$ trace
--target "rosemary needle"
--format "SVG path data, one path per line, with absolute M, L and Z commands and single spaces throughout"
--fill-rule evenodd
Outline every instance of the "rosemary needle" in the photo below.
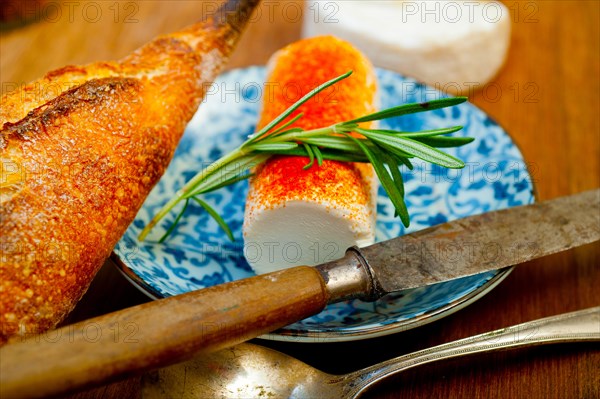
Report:
M 405 226 L 409 225 L 409 215 L 404 199 L 405 195 L 402 176 L 399 170 L 400 164 L 412 169 L 411 157 L 449 168 L 463 168 L 464 162 L 438 149 L 461 146 L 472 142 L 473 138 L 444 136 L 462 129 L 460 126 L 417 132 L 406 132 L 390 130 L 360 128 L 360 123 L 380 120 L 457 105 L 466 101 L 465 97 L 444 98 L 424 103 L 405 104 L 325 127 L 309 130 L 292 126 L 304 115 L 300 114 L 290 117 L 300 106 L 323 90 L 350 76 L 352 70 L 315 88 L 259 131 L 248 138 L 242 145 L 199 172 L 163 206 L 139 235 L 140 241 L 144 240 L 153 227 L 184 200 L 184 206 L 166 232 L 161 238 L 161 242 L 169 236 L 183 216 L 191 198 L 212 216 L 233 241 L 231 231 L 219 214 L 198 196 L 248 178 L 252 175 L 249 171 L 273 155 L 294 155 L 308 157 L 304 169 L 323 164 L 323 160 L 334 160 L 348 162 L 371 162 L 383 187 L 392 201 L 396 212 Z M 236 165 L 237 174 L 232 177 L 228 165 Z M 358 133 L 363 137 L 355 137 L 350 133 Z M 229 173 L 221 173 L 227 169 Z

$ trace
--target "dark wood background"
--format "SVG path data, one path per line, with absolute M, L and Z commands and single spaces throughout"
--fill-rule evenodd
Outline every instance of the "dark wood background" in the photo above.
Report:
M 494 90 L 477 92 L 470 100 L 503 125 L 511 134 L 532 166 L 538 196 L 541 200 L 600 187 L 600 86 L 600 1 L 504 1 L 512 13 L 513 27 L 510 54 L 506 65 L 494 80 Z M 309 344 L 256 341 L 294 356 L 324 371 L 335 373 L 347 372 L 405 353 L 529 320 L 598 305 L 600 301 L 600 245 L 596 243 L 521 266 L 486 297 L 453 315 L 418 329 L 380 338 L 349 343 Z M 78 2 L 72 13 L 63 5 L 61 15 L 42 8 L 28 12 L 32 21 L 21 28 L 2 31 L 0 43 L 0 78 L 3 92 L 18 84 L 32 80 L 55 68 L 68 64 L 118 59 L 156 35 L 174 30 L 200 19 L 202 12 L 202 1 L 97 1 L 101 14 L 99 18 L 90 9 L 84 14 L 85 1 Z M 393 378 L 373 389 L 367 396 L 376 398 L 600 398 L 600 344 L 570 344 L 485 355 L 421 367 Z M 264 63 L 274 51 L 300 37 L 301 19 L 283 17 L 282 12 L 273 12 L 273 18 L 263 15 L 250 26 L 231 61 L 230 68 Z M 130 285 L 111 265 L 107 263 L 94 281 L 89 291 L 68 320 L 81 320 L 145 301 L 146 297 Z M 72 396 L 79 398 L 139 397 L 139 378 L 134 378 Z

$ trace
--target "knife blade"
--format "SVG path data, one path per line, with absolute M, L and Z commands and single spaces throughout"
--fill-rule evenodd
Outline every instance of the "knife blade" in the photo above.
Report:
M 526 206 L 483 214 L 447 223 L 361 249 L 351 248 L 342 259 L 314 267 L 300 266 L 146 303 L 47 332 L 26 332 L 0 348 L 0 394 L 1 398 L 22 397 L 46 397 L 75 391 L 185 360 L 202 353 L 222 349 L 264 334 L 319 312 L 329 303 L 357 297 L 373 300 L 389 292 L 436 283 L 505 267 L 595 241 L 600 240 L 600 189 Z
M 388 292 L 428 285 L 520 264 L 536 258 L 571 249 L 600 239 L 600 189 L 577 195 L 520 207 L 512 208 L 465 218 L 454 223 L 441 224 L 406 237 L 388 241 L 379 246 L 366 247 L 362 254 L 371 267 L 378 267 L 379 282 L 384 292 Z M 392 267 L 395 262 L 402 267 Z
M 341 264 L 359 264 L 365 267 L 367 279 L 363 284 L 372 288 L 370 293 L 360 295 L 372 300 L 392 292 L 434 284 L 520 264 L 533 259 L 574 248 L 600 239 L 600 189 L 551 200 L 477 215 L 438 225 L 410 234 L 372 245 L 362 249 L 352 248 L 343 259 L 317 266 L 327 276 Z

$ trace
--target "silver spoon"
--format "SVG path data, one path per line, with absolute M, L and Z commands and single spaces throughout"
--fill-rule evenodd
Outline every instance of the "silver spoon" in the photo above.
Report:
M 600 341 L 600 306 L 588 309 L 533 321 L 463 339 L 398 357 L 361 370 L 343 375 L 333 375 L 322 372 L 294 358 L 271 349 L 251 344 L 243 344 L 146 374 L 142 379 L 143 398 L 253 398 L 257 397 L 274 398 L 356 398 L 370 386 L 387 377 L 416 366 L 439 360 L 472 354 L 545 344 L 567 342 Z

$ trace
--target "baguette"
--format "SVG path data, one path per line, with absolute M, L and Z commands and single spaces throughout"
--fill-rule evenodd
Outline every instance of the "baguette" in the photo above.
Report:
M 277 156 L 271 158 L 258 168 L 250 183 L 243 228 L 246 259 L 257 273 L 266 273 L 277 269 L 301 265 L 313 265 L 341 257 L 347 248 L 354 245 L 362 246 L 374 243 L 377 182 L 371 165 L 325 160 L 320 167 L 315 163 L 309 170 L 302 169 L 308 162 L 307 157 Z M 369 61 L 357 50 L 348 43 L 332 36 L 324 36 L 298 41 L 274 54 L 269 64 L 266 82 L 275 86 L 272 95 L 265 96 L 258 126 L 264 126 L 313 88 L 352 69 L 353 74 L 307 102 L 296 111 L 305 115 L 293 125 L 309 130 L 360 117 L 376 110 L 377 87 L 374 69 Z
M 229 0 L 216 15 L 179 32 L 157 38 L 118 62 L 100 62 L 82 66 L 68 66 L 48 73 L 45 77 L 3 97 L 0 113 L 0 157 L 2 161 L 0 242 L 2 253 L 0 269 L 0 344 L 15 335 L 22 336 L 39 333 L 54 327 L 65 318 L 88 288 L 91 281 L 135 216 L 146 197 L 166 169 L 187 123 L 194 114 L 204 94 L 206 83 L 213 80 L 225 64 L 257 0 Z M 52 86 L 55 90 L 38 90 Z

